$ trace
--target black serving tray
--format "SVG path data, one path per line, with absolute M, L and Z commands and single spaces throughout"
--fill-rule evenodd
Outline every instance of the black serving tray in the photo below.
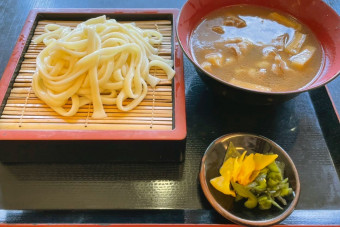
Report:
M 213 96 L 211 92 L 198 77 L 194 68 L 188 60 L 184 58 L 186 104 L 187 116 L 187 139 L 184 163 L 124 164 L 115 163 L 73 164 L 58 163 L 40 164 L 14 164 L 0 163 L 0 222 L 10 223 L 175 223 L 226 224 L 230 222 L 218 214 L 209 204 L 202 193 L 198 179 L 198 175 L 201 159 L 205 150 L 213 140 L 225 134 L 236 132 L 246 132 L 262 135 L 273 140 L 285 149 L 292 158 L 299 172 L 301 183 L 301 194 L 297 209 L 281 224 L 302 225 L 330 225 L 340 224 L 340 180 L 337 172 L 340 168 L 339 147 L 340 136 L 339 125 L 329 94 L 325 87 L 308 93 L 304 93 L 289 101 L 275 106 L 262 107 L 239 104 Z M 180 7 L 185 1 L 151 1 L 143 1 L 143 7 Z M 114 5 L 98 1 L 96 7 L 135 7 L 140 6 L 137 0 L 119 1 Z M 18 19 L 19 32 L 27 15 L 11 17 Z M 90 1 L 81 1 L 77 7 L 92 6 Z M 61 1 L 58 6 L 71 7 L 69 1 Z M 335 8 L 340 4 L 329 0 Z M 4 41 L 7 36 L 1 34 L 0 41 Z M 7 60 L 0 62 L 3 69 Z M 7 16 L 15 14 L 8 11 Z M 46 3 L 44 7 L 53 6 Z M 14 31 L 10 34 L 14 36 Z
M 0 185 L 1 189 L 0 206 L 8 215 L 5 220 L 12 222 L 50 222 L 133 223 L 230 223 L 211 208 L 200 189 L 198 174 L 202 155 L 209 144 L 217 137 L 232 132 L 247 132 L 263 135 L 273 140 L 283 147 L 293 159 L 299 172 L 301 183 L 301 195 L 297 208 L 290 217 L 283 222 L 287 224 L 333 224 L 340 223 L 340 181 L 329 149 L 331 141 L 326 140 L 317 114 L 320 104 L 326 104 L 329 97 L 316 94 L 324 92 L 324 88 L 308 93 L 304 93 L 292 100 L 275 106 L 246 106 L 213 96 L 197 75 L 189 61 L 185 58 L 186 93 L 188 132 L 185 161 L 180 164 L 167 163 L 159 164 L 120 164 L 116 163 L 78 164 L 0 164 Z M 340 127 L 333 122 L 333 129 Z M 317 102 L 312 98 L 317 95 Z M 18 213 L 17 210 L 26 210 Z

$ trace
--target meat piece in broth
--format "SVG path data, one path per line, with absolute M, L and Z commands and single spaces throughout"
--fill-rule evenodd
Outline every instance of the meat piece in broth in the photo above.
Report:
M 289 54 L 296 54 L 300 52 L 300 50 L 304 43 L 306 39 L 306 35 L 299 32 L 295 32 L 294 37 L 291 42 L 288 43 L 285 49 Z
M 238 57 L 242 56 L 242 53 L 240 48 L 239 45 L 238 45 L 235 43 L 228 43 L 230 44 L 226 44 L 225 47 L 233 52 L 233 54 L 234 54 Z
M 242 19 L 237 16 L 230 15 L 232 16 L 227 16 L 223 23 L 223 25 L 228 26 L 233 26 L 238 28 L 242 28 L 247 26 L 246 22 Z
M 287 63 L 279 56 L 281 55 L 276 55 L 275 58 L 275 62 L 272 66 L 272 72 L 276 74 L 277 75 L 281 75 L 290 70 L 290 69 L 287 65 Z
M 265 59 L 272 59 L 276 57 L 277 55 L 277 51 L 275 47 L 271 46 L 266 46 L 268 47 L 264 47 L 262 51 L 263 57 Z
M 223 58 L 222 54 L 220 53 L 210 53 L 206 55 L 205 58 L 208 62 L 209 62 L 214 66 L 222 66 Z
M 220 26 L 214 26 L 213 28 L 212 26 L 212 31 L 213 31 L 219 34 L 224 34 L 224 31 L 222 27 Z
M 272 40 L 272 45 L 279 51 L 283 51 L 285 48 L 287 41 L 288 43 L 289 36 L 286 32 L 285 34 L 281 35 L 276 38 Z
M 250 41 L 243 39 L 234 39 L 230 40 L 226 40 L 225 43 L 227 43 L 223 46 L 225 47 L 230 50 L 231 50 L 232 53 L 236 55 L 236 57 L 239 57 L 244 56 L 253 45 Z

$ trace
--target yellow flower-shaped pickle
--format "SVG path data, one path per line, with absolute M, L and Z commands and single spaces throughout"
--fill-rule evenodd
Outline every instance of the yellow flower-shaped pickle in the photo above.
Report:
M 242 164 L 242 166 L 237 180 L 240 184 L 245 185 L 251 183 L 250 178 L 255 168 L 255 163 L 253 158 L 254 156 L 254 154 L 249 154 L 251 155 L 246 156 Z
M 231 177 L 231 181 L 232 179 L 235 183 L 237 181 L 239 173 L 240 173 L 242 165 L 245 155 L 247 151 L 244 151 L 242 155 L 241 156 L 236 158 L 234 162 L 234 167 Z
M 234 166 L 235 158 L 228 158 L 223 164 L 219 171 L 222 176 L 227 174 L 227 172 L 228 172 L 232 173 L 234 168 Z
M 210 182 L 214 188 L 223 193 L 227 195 L 231 195 L 234 197 L 236 197 L 236 195 L 234 191 L 230 189 L 230 180 L 231 176 L 230 172 L 228 172 L 224 175 L 226 176 L 221 176 L 211 179 Z
M 265 154 L 255 153 L 254 157 L 255 165 L 255 170 L 261 170 L 273 162 L 279 156 L 276 154 Z
M 254 181 L 262 169 L 263 169 L 273 162 L 275 161 L 275 159 L 279 156 L 276 154 L 265 154 L 255 153 L 254 157 L 253 157 L 255 165 L 255 168 L 249 179 L 250 182 Z

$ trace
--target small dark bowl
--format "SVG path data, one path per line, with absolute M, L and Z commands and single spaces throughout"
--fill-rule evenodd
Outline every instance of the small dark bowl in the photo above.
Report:
M 212 142 L 206 151 L 202 159 L 200 174 L 200 183 L 203 191 L 206 197 L 215 210 L 219 212 L 223 216 L 233 222 L 244 225 L 253 226 L 266 226 L 275 224 L 282 221 L 291 214 L 297 205 L 300 193 L 300 182 L 297 170 L 293 162 L 287 153 L 278 145 L 274 142 L 264 137 L 248 134 L 235 133 L 223 136 Z M 295 191 L 291 196 L 285 197 L 287 201 L 287 205 L 283 206 L 283 210 L 277 209 L 275 206 L 268 210 L 261 210 L 257 208 L 251 209 L 244 208 L 243 202 L 235 202 L 233 197 L 222 193 L 217 190 L 211 185 L 210 180 L 220 175 L 219 170 L 223 163 L 226 152 L 226 149 L 230 141 L 237 147 L 242 147 L 250 153 L 267 153 L 271 152 L 279 155 L 277 159 L 285 164 L 285 171 L 284 176 L 288 177 L 290 186 Z
M 184 5 L 180 13 L 177 24 L 177 37 L 181 47 L 188 58 L 194 65 L 197 71 L 200 76 L 214 92 L 234 100 L 252 104 L 256 104 L 263 105 L 277 103 L 290 99 L 306 91 L 323 86 L 337 77 L 340 73 L 340 31 L 339 27 L 340 21 L 340 17 L 334 10 L 321 0 L 278 0 L 274 1 L 262 0 L 198 0 L 188 0 Z M 320 71 L 318 78 L 314 82 L 303 88 L 296 90 L 284 92 L 262 92 L 239 87 L 222 80 L 201 68 L 199 64 L 195 62 L 190 49 L 190 38 L 193 31 L 206 15 L 215 10 L 225 7 L 239 4 L 245 4 L 265 7 L 285 12 L 291 15 L 309 27 L 316 36 L 322 46 L 324 54 L 324 65 Z

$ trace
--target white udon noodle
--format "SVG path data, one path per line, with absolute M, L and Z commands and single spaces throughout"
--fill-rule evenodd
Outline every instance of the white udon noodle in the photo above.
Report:
M 150 74 L 150 67 L 160 67 L 167 75 L 167 79 L 171 80 L 176 73 L 172 68 L 172 61 L 164 59 L 157 55 L 158 49 L 152 46 L 161 44 L 163 36 L 156 30 L 142 30 L 131 23 L 121 24 L 112 19 L 107 20 L 105 15 L 82 22 L 73 31 L 70 27 L 53 24 L 46 25 L 44 29 L 45 33 L 35 38 L 33 42 L 38 43 L 43 42 L 46 46 L 37 57 L 36 63 L 37 69 L 33 76 L 33 82 L 32 86 L 36 95 L 55 111 L 63 116 L 72 116 L 76 114 L 81 106 L 92 103 L 93 107 L 92 118 L 103 118 L 107 116 L 104 109 L 103 104 L 110 105 L 116 104 L 119 110 L 128 111 L 134 108 L 143 100 L 147 93 L 147 83 L 153 88 L 159 83 L 160 79 Z M 71 108 L 67 110 L 63 107 L 70 99 L 72 104 Z M 127 99 L 127 105 L 122 104 Z

